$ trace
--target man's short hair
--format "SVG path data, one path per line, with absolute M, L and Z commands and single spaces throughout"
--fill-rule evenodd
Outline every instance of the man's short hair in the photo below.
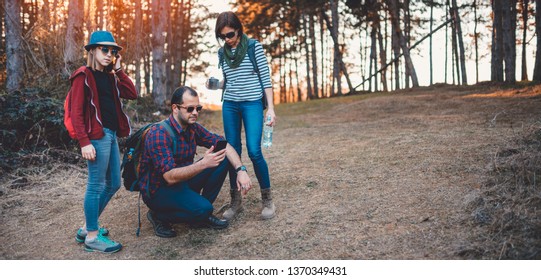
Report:
M 176 88 L 172 96 L 171 101 L 171 105 L 176 104 L 183 104 L 183 96 L 185 92 L 189 92 L 190 95 L 197 98 L 198 94 L 194 89 L 187 86 L 182 86 L 177 88 Z

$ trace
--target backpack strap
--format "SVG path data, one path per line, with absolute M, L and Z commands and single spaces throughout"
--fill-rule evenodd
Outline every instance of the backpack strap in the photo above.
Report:
M 255 43 L 258 41 L 254 39 L 249 39 L 248 48 L 248 55 L 251 62 L 253 66 L 254 70 L 257 74 L 261 89 L 263 95 L 262 99 L 264 110 L 265 110 L 267 106 L 267 102 L 265 94 L 264 88 L 259 69 L 256 59 L 255 54 Z
M 176 149 L 178 145 L 178 140 L 176 136 L 170 123 L 166 121 L 167 119 L 157 123 L 156 124 L 165 129 L 165 130 L 168 134 L 172 140 L 173 146 L 173 154 Z M 136 230 L 136 236 L 139 237 L 141 229 L 141 207 L 140 203 L 142 195 L 140 191 L 139 193 L 138 204 L 138 226 Z M 150 198 L 149 188 L 147 188 L 147 196 L 149 196 Z M 147 185 L 148 186 L 150 182 L 150 178 L 148 178 Z
M 159 123 L 167 132 L 171 138 L 173 143 L 173 154 L 176 150 L 178 145 L 178 140 L 175 133 L 174 134 L 173 128 L 170 123 L 166 121 L 168 119 L 164 120 Z
M 139 237 L 141 229 L 141 207 L 140 203 L 142 194 L 139 191 L 138 200 L 138 226 L 136 230 L 136 237 Z

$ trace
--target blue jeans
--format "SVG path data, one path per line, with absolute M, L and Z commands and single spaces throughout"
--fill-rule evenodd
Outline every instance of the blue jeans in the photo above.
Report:
M 94 161 L 88 161 L 88 180 L 87 187 L 84 199 L 84 210 L 86 221 L 86 225 L 87 231 L 97 231 L 99 227 L 98 222 L 99 217 L 112 197 L 121 186 L 120 169 L 120 155 L 119 148 L 115 131 L 104 128 L 104 137 L 98 140 L 90 140 L 96 151 L 96 157 Z
M 241 134 L 242 123 L 244 125 L 248 155 L 252 162 L 255 173 L 261 189 L 267 189 L 271 187 L 268 166 L 263 156 L 261 145 L 262 133 L 264 120 L 263 111 L 263 105 L 260 99 L 256 101 L 246 101 L 242 102 L 224 101 L 222 108 L 225 137 L 230 145 L 234 148 L 240 156 L 242 151 Z M 237 173 L 232 166 L 229 173 L 231 189 L 236 188 Z
M 224 182 L 230 165 L 226 158 L 216 167 L 205 170 L 188 181 L 178 183 L 171 186 L 160 186 L 157 190 L 146 203 L 149 208 L 153 211 L 158 220 L 171 223 L 189 223 L 189 224 L 201 222 L 205 220 L 212 214 L 213 210 L 212 204 L 216 199 Z

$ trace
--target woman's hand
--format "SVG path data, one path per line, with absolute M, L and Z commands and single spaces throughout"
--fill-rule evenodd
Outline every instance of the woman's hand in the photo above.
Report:
M 269 115 L 271 118 L 270 126 L 273 127 L 276 125 L 276 116 L 274 110 L 269 108 L 267 111 L 265 118 L 265 123 L 266 125 L 267 121 Z
M 93 145 L 91 144 L 88 145 L 81 148 L 82 157 L 87 160 L 94 161 L 96 157 L 96 151 Z
M 117 54 L 115 65 L 113 69 L 117 69 L 121 68 L 121 64 L 122 56 L 119 54 Z

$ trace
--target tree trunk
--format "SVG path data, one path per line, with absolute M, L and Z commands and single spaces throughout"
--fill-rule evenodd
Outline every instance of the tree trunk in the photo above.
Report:
M 300 85 L 299 71 L 299 67 L 298 63 L 299 63 L 297 58 L 294 58 L 294 63 L 295 69 L 294 74 L 296 82 L 297 97 L 297 101 L 299 102 L 302 101 L 302 91 Z
M 448 30 L 449 30 L 448 25 L 446 25 L 445 30 L 445 60 L 444 64 L 445 64 L 444 68 L 445 70 L 444 79 L 444 83 L 447 84 L 448 72 L 448 58 L 449 54 L 448 47 L 448 37 L 449 39 Z M 446 3 L 446 14 L 445 12 L 446 18 L 446 23 L 449 19 L 449 0 L 447 0 Z
M 409 7 L 410 1 L 408 0 L 403 0 L 403 4 L 402 4 L 404 15 L 404 24 L 403 37 L 405 41 L 406 45 L 409 51 L 410 39 L 410 35 L 411 19 Z M 406 66 L 405 71 L 405 88 L 410 88 L 410 79 L 412 74 L 410 72 L 410 68 Z M 400 7 L 399 3 L 396 7 Z
M 377 63 L 376 44 L 377 46 L 376 39 L 376 31 L 373 25 L 372 23 L 372 25 L 370 35 L 370 46 L 369 67 L 369 74 L 368 72 L 369 77 L 374 77 L 374 88 L 372 85 L 372 78 L 369 79 L 368 82 L 369 91 L 377 91 L 377 77 L 373 76 L 375 75 L 373 74 L 377 72 Z
M 532 79 L 534 81 L 541 82 L 541 0 L 537 0 L 535 1 L 536 5 L 535 21 L 536 43 L 536 55 L 535 60 L 534 71 Z
M 324 19 L 331 34 L 333 40 L 334 48 L 334 60 L 333 75 L 336 79 L 337 83 L 337 94 L 342 96 L 340 73 L 340 69 L 345 77 L 349 88 L 349 92 L 353 92 L 354 90 L 346 68 L 344 64 L 342 58 L 342 53 L 340 49 L 338 35 L 338 14 L 337 7 L 333 8 L 333 26 L 332 27 L 328 17 L 324 11 L 322 11 L 322 15 Z M 331 1 L 331 6 L 333 6 L 333 2 L 337 6 L 337 3 L 335 1 Z M 336 69 L 338 69 L 338 73 L 337 75 Z M 334 91 L 331 92 L 334 93 Z
M 327 90 L 327 82 L 328 80 L 326 76 L 325 57 L 325 48 L 326 50 L 325 38 L 324 34 L 325 34 L 324 26 L 324 21 L 322 16 L 319 17 L 320 21 L 320 31 L 321 51 L 321 62 L 322 86 L 322 90 L 321 88 L 322 93 L 319 97 L 325 97 L 327 93 L 326 88 Z M 541 68 L 540 71 L 541 73 Z
M 188 43 L 188 35 L 191 21 L 190 20 L 193 6 L 191 0 L 186 0 L 186 2 L 183 2 L 184 7 L 184 15 L 182 19 L 183 32 L 182 33 L 183 35 L 181 39 L 181 43 L 179 47 L 179 53 L 181 54 L 180 58 L 182 62 L 181 67 L 181 84 L 186 84 L 188 66 L 188 61 L 189 53 L 188 48 L 184 48 Z
M 0 4 L 0 58 L 5 56 L 6 49 L 5 40 L 5 36 L 2 36 L 1 34 L 4 34 L 4 30 L 5 8 L 4 10 L 5 5 L 2 1 L 2 4 Z M 0 71 L 0 82 L 5 82 L 6 80 L 5 73 L 4 71 Z
M 6 86 L 7 92 L 12 92 L 16 90 L 20 90 L 23 86 L 23 82 L 24 70 L 23 65 L 24 61 L 22 43 L 22 34 L 21 11 L 20 0 L 5 0 L 4 5 L 5 12 L 4 16 L 5 20 L 6 52 L 6 70 L 7 74 L 6 81 Z
M 288 59 L 286 59 L 290 62 L 288 63 L 289 67 L 289 72 L 288 77 L 289 81 L 290 95 L 291 103 L 296 102 L 296 98 L 295 89 L 293 81 L 294 80 L 293 73 L 294 72 L 293 69 L 294 63 L 293 65 L 292 60 L 291 53 L 288 54 Z
M 287 93 L 286 74 L 286 61 L 285 56 L 284 54 L 286 49 L 285 45 L 285 41 L 282 34 L 281 36 L 280 34 L 280 42 L 279 44 L 281 56 L 280 57 L 280 68 L 279 66 L 280 72 L 280 103 L 287 103 Z M 280 28 L 283 28 L 284 21 L 281 21 L 280 26 L 281 24 Z
M 368 49 L 369 48 L 365 47 L 369 45 L 369 24 L 367 20 L 365 23 L 366 26 L 363 28 L 362 26 L 358 27 L 360 28 L 359 34 L 360 33 L 364 32 L 364 36 L 359 36 L 361 37 L 360 50 L 360 58 L 359 62 L 361 77 L 365 78 L 366 77 L 370 77 L 366 70 L 367 69 L 365 61 L 366 61 L 366 58 L 369 58 Z M 366 90 L 365 83 L 362 83 L 363 87 L 362 90 Z M 363 46 L 362 38 L 364 38 L 364 44 Z M 367 68 L 370 70 L 370 67 Z
M 144 82 L 146 94 L 147 93 L 152 93 L 151 84 L 150 86 L 151 74 L 151 65 L 150 56 L 146 55 L 144 55 L 143 58 L 143 66 L 144 72 L 143 70 L 144 75 L 144 79 L 145 83 Z
M 309 29 L 311 44 L 311 51 L 312 67 L 313 75 L 312 73 L 314 89 L 313 91 L 314 95 L 310 98 L 315 98 L 317 99 L 319 95 L 318 78 L 317 56 L 316 42 L 315 31 L 315 21 L 313 17 L 315 17 L 313 15 L 309 15 Z
M 460 77 L 460 67 L 458 50 L 458 46 L 457 39 L 458 39 L 457 32 L 455 13 L 455 8 L 453 5 L 450 10 L 452 21 L 452 54 L 452 58 L 453 80 L 453 84 L 457 84 L 459 85 L 461 84 Z M 456 83 L 455 81 L 455 77 L 456 77 Z M 456 76 L 455 75 L 455 70 L 456 72 Z
M 390 11 L 391 21 L 393 25 L 403 53 L 404 55 L 406 67 L 411 76 L 413 87 L 419 87 L 419 84 L 415 69 L 412 61 L 405 37 L 403 35 L 401 30 L 400 25 L 397 19 L 398 11 L 396 0 L 389 0 L 387 1 Z
M 84 1 L 80 0 L 69 0 L 67 26 L 66 34 L 64 56 L 64 65 L 65 63 L 64 74 L 68 77 L 79 65 L 78 61 L 82 58 L 81 48 L 83 44 L 83 25 L 84 5 Z
M 142 51 L 143 46 L 142 41 L 143 30 L 142 13 L 142 5 L 141 0 L 135 0 L 135 21 L 134 23 L 135 31 L 135 85 L 136 89 L 139 94 L 141 93 L 141 59 L 143 54 Z
M 304 14 L 303 17 L 302 26 L 304 33 L 304 40 L 302 40 L 305 48 L 306 60 L 306 71 L 307 93 L 307 99 L 312 99 L 313 94 L 312 87 L 311 75 L 310 66 L 310 51 L 308 41 L 309 34 L 308 33 L 308 22 L 307 18 L 311 16 L 309 15 Z M 297 63 L 296 59 L 294 63 Z M 309 40 L 313 40 L 312 38 Z
M 183 54 L 183 48 L 185 40 L 185 25 L 186 11 L 187 9 L 184 0 L 182 0 L 179 7 L 177 11 L 177 16 L 179 21 L 176 34 L 173 34 L 175 38 L 175 43 L 171 46 L 173 50 L 173 56 L 175 57 L 173 73 L 173 89 L 181 85 L 183 69 L 183 61 L 185 60 Z
M 86 28 L 91 32 L 95 30 L 96 30 L 96 22 L 94 21 L 96 10 L 96 0 L 87 0 L 86 4 L 85 13 L 84 19 L 86 20 Z
M 492 6 L 493 12 L 493 29 L 492 33 L 491 62 L 491 81 L 504 82 L 503 71 L 503 45 L 502 22 L 502 0 L 493 0 Z
M 380 24 L 378 21 L 378 39 L 379 45 L 380 51 L 379 49 L 380 57 L 380 65 L 382 69 L 381 74 L 381 82 L 383 87 L 383 91 L 387 93 L 388 89 L 386 74 L 386 63 L 387 59 L 386 57 L 386 53 L 383 41 L 383 36 L 381 32 Z
M 528 19 L 528 7 L 529 1 L 527 0 L 523 0 L 522 3 L 522 14 L 523 24 L 522 45 L 522 55 L 521 76 L 521 80 L 523 81 L 527 81 L 528 79 L 527 69 L 526 48 L 527 42 L 526 44 L 527 39 Z
M 433 85 L 433 40 L 432 35 L 431 35 L 429 39 L 429 50 L 430 78 L 430 85 Z M 434 22 L 433 14 L 434 4 L 433 1 L 430 5 L 430 34 L 432 34 L 433 29 L 433 20 Z
M 182 63 L 182 70 L 181 81 L 180 85 L 184 85 L 186 84 L 187 74 L 187 66 L 188 60 L 186 59 L 184 59 Z
M 51 21 L 52 30 L 56 31 L 57 27 L 57 22 L 58 18 L 57 14 L 57 10 L 58 9 L 54 8 L 52 9 L 53 13 L 51 16 L 52 22 Z M 54 0 L 53 2 L 53 6 L 51 7 L 58 7 L 58 0 Z
M 174 28 L 174 24 L 172 19 L 177 19 L 178 15 L 176 13 L 176 8 L 175 4 L 171 3 L 171 12 L 167 19 L 167 23 L 165 28 L 167 29 L 167 34 L 166 38 L 167 50 L 165 57 L 165 62 L 166 84 L 165 99 L 169 101 L 174 89 L 172 84 L 174 84 L 173 79 L 175 75 L 172 66 L 176 58 L 172 53 L 173 48 L 176 37 L 176 32 L 173 32 Z
M 397 59 L 400 55 L 400 45 L 397 31 L 396 30 L 395 24 L 391 23 L 391 33 L 392 31 L 391 41 L 394 57 L 393 59 L 395 60 L 394 67 L 395 90 L 399 90 L 401 88 L 400 85 L 400 61 L 401 60 Z M 399 15 L 390 16 L 391 20 L 394 16 L 398 17 L 396 19 L 398 20 Z
M 516 37 L 515 33 L 516 21 L 516 0 L 503 0 L 502 3 L 503 10 L 502 13 L 502 21 L 503 49 L 504 61 L 505 66 L 504 70 L 505 76 L 505 81 L 511 83 L 515 83 L 516 81 L 515 75 L 516 63 Z
M 43 24 L 46 26 L 50 26 L 51 18 L 51 13 L 49 0 L 43 0 L 43 4 L 41 14 L 40 12 L 40 16 L 43 20 Z M 0 34 L 3 34 L 1 28 L 0 26 Z M 1 20 L 1 15 L 0 18 Z
M 384 68 L 381 72 L 381 79 L 383 82 L 383 90 L 385 91 L 389 91 L 389 86 L 387 83 L 387 44 L 387 38 L 389 38 L 388 34 L 387 33 L 387 18 L 386 14 L 383 20 L 385 24 L 383 28 L 385 30 L 385 34 L 381 34 L 381 23 L 380 21 L 379 35 L 380 51 L 379 51 L 381 58 L 381 62 L 380 62 L 382 66 L 385 65 L 385 70 Z
M 165 106 L 166 87 L 165 50 L 164 48 L 166 40 L 165 36 L 163 35 L 166 30 L 167 16 L 167 6 L 165 2 L 166 1 L 152 0 L 152 41 L 152 80 L 153 84 L 152 91 L 152 95 L 155 105 L 159 108 L 164 108 Z
M 99 29 L 103 28 L 103 22 L 104 6 L 103 6 L 97 10 L 96 17 L 96 23 L 97 29 Z
M 459 13 L 459 9 L 456 0 L 453 0 L 453 15 L 452 15 L 455 23 L 456 35 L 458 46 L 458 50 L 457 67 L 460 66 L 460 74 L 461 72 L 460 80 L 462 85 L 467 85 L 467 75 L 465 61 L 465 52 L 462 33 L 460 16 Z
M 338 95 L 342 95 L 341 81 L 340 70 L 340 50 L 338 38 L 339 23 L 338 12 L 338 5 L 337 0 L 331 0 L 330 2 L 332 21 L 332 27 L 329 20 L 325 17 L 329 29 L 334 43 L 333 68 L 333 80 L 336 81 L 337 88 L 336 93 Z M 332 94 L 335 94 L 334 89 Z
M 479 48 L 478 44 L 479 34 L 477 31 L 478 24 L 477 7 L 477 0 L 474 0 L 473 4 L 474 12 L 474 35 L 475 55 L 475 59 L 476 79 L 476 83 L 479 83 Z

